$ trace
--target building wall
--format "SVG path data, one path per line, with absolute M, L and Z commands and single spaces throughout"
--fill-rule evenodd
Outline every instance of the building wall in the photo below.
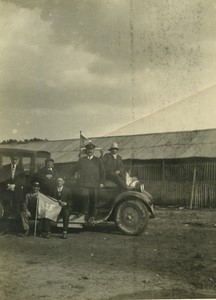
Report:
M 161 205 L 181 206 L 198 208 L 211 207 L 216 207 L 216 159 L 194 158 L 189 159 L 163 160 L 139 161 L 135 160 L 133 161 L 125 161 L 126 168 L 129 170 L 131 175 L 135 176 L 144 181 L 146 190 L 153 195 L 156 204 Z

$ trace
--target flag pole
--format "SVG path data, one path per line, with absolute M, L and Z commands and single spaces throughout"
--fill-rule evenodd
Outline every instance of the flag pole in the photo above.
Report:
M 37 223 L 38 209 L 38 193 L 37 195 L 36 210 L 35 216 L 34 229 L 34 237 L 36 237 L 36 231 Z
M 79 155 L 79 159 L 81 156 L 81 141 L 82 131 L 80 131 L 80 144 Z
M 81 149 L 81 139 L 82 131 L 80 131 L 80 151 Z

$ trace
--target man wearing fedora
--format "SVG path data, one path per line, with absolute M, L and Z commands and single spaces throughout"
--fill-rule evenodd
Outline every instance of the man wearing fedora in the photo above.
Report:
M 0 186 L 2 195 L 4 210 L 4 217 L 7 218 L 12 215 L 16 217 L 20 214 L 21 204 L 23 200 L 23 188 L 25 184 L 25 175 L 23 167 L 19 162 L 20 157 L 16 154 L 15 154 L 11 156 L 11 163 L 7 165 L 3 166 L 3 167 L 0 173 Z
M 33 178 L 32 182 L 39 182 L 40 186 L 40 192 L 47 196 L 52 196 L 52 194 L 56 184 L 57 172 L 54 166 L 54 160 L 51 158 L 45 160 L 45 165 L 43 168 L 39 169 L 37 173 L 33 176 Z
M 89 222 L 93 222 L 96 214 L 96 209 L 97 195 L 98 189 L 103 187 L 105 183 L 105 171 L 102 159 L 94 156 L 95 148 L 96 146 L 90 141 L 85 147 L 86 155 L 78 160 L 75 166 L 74 171 L 74 175 L 77 171 L 79 174 L 79 182 L 81 194 L 83 200 L 84 208 L 83 208 L 85 216 L 85 220 Z
M 124 167 L 121 156 L 118 154 L 119 148 L 117 143 L 113 143 L 109 149 L 110 153 L 106 153 L 103 157 L 104 166 L 106 171 L 106 178 L 112 181 L 122 188 L 122 189 L 127 190 L 128 188 L 126 184 Z

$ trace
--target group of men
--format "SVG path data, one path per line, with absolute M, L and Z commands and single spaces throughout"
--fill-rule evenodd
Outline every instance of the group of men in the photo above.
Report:
M 65 184 L 65 179 L 59 176 L 54 166 L 54 161 L 51 157 L 45 161 L 45 166 L 39 170 L 32 178 L 32 191 L 26 194 L 25 199 L 23 193 L 23 188 L 25 185 L 25 175 L 23 167 L 19 163 L 19 159 L 16 155 L 11 158 L 11 164 L 4 166 L 0 173 L 0 182 L 4 208 L 4 216 L 8 218 L 12 207 L 13 212 L 21 217 L 23 232 L 22 236 L 28 235 L 29 231 L 29 218 L 35 216 L 38 192 L 56 199 L 62 208 L 60 214 L 63 219 L 63 229 L 62 238 L 67 238 L 67 234 L 69 221 L 69 217 L 72 211 L 73 199 L 71 191 Z M 85 147 L 85 156 L 80 158 L 73 169 L 72 174 L 78 174 L 80 193 L 83 203 L 83 211 L 86 221 L 92 223 L 96 214 L 96 208 L 98 189 L 104 188 L 106 178 L 114 182 L 124 190 L 128 190 L 125 180 L 125 172 L 121 156 L 118 154 L 119 148 L 117 143 L 113 143 L 108 152 L 104 156 L 98 157 L 94 156 L 96 146 L 90 141 Z M 50 238 L 50 220 L 45 218 L 39 219 L 38 232 L 42 232 L 44 237 Z

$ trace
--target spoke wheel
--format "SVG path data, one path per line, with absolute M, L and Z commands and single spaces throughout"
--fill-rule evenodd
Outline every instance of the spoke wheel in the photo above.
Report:
M 147 209 L 143 203 L 141 201 L 137 200 L 126 200 L 118 205 L 115 212 L 115 223 L 119 230 L 124 233 L 130 235 L 137 235 L 143 232 L 147 226 L 148 225 L 149 217 L 149 213 Z

